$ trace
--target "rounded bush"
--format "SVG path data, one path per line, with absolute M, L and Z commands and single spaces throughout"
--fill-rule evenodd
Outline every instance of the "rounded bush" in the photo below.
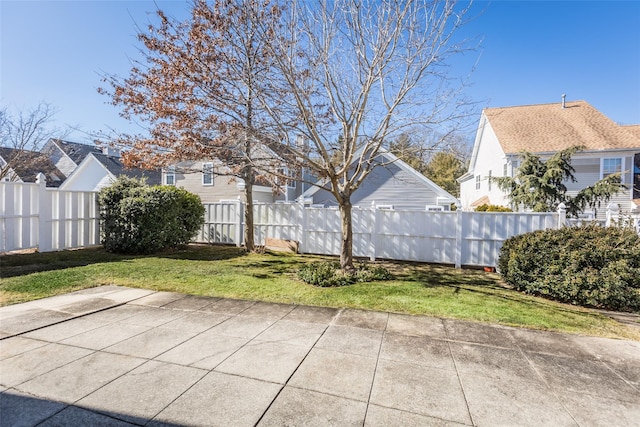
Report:
M 335 261 L 325 261 L 323 262 L 315 262 L 306 264 L 301 267 L 298 272 L 298 277 L 303 281 L 314 286 L 325 287 L 334 287 L 343 286 L 359 282 L 368 282 L 382 280 L 390 280 L 392 277 L 391 273 L 385 268 L 381 266 L 370 267 L 368 264 L 359 264 L 353 274 L 347 274 L 341 271 L 339 262 Z
M 204 223 L 204 208 L 199 197 L 183 189 L 170 186 L 148 186 L 142 181 L 121 176 L 114 184 L 101 190 L 98 197 L 101 221 L 102 243 L 107 251 L 134 254 L 146 254 L 188 243 Z
M 567 227 L 557 230 L 538 231 L 513 237 L 505 241 L 500 253 L 498 269 L 505 281 L 519 290 L 563 302 L 584 306 L 626 311 L 640 311 L 640 236 L 630 229 L 590 225 L 581 227 Z

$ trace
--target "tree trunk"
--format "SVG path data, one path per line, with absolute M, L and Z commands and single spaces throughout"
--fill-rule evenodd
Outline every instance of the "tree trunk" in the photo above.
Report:
M 249 172 L 244 174 L 245 186 L 245 200 L 244 223 L 245 221 L 244 237 L 245 249 L 250 252 L 255 251 L 254 230 L 253 203 L 253 183 L 251 179 L 251 167 L 247 165 L 246 170 Z
M 339 204 L 339 209 L 341 217 L 341 227 L 342 239 L 341 244 L 340 265 L 342 271 L 349 272 L 353 272 L 355 269 L 353 263 L 353 242 L 352 219 L 352 206 L 350 201 L 344 202 L 344 201 Z

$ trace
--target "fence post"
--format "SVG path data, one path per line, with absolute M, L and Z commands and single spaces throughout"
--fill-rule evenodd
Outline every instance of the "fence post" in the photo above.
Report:
M 237 207 L 236 212 L 237 210 L 236 226 L 235 239 L 237 248 L 242 246 L 243 230 L 242 231 L 244 212 L 244 205 L 241 200 L 237 200 Z
M 557 208 L 558 216 L 558 221 L 557 228 L 559 229 L 563 227 L 565 225 L 566 221 L 566 206 L 564 203 L 560 203 Z
M 41 252 L 47 252 L 52 250 L 52 223 L 51 221 L 52 215 L 51 211 L 53 207 L 49 200 L 48 194 L 46 188 L 46 178 L 43 173 L 39 173 L 36 177 L 36 182 L 38 185 L 38 250 Z
M 305 253 L 306 247 L 305 238 L 307 219 L 307 212 L 305 208 L 304 200 L 301 198 L 298 203 L 299 209 L 299 213 L 298 236 L 298 247 L 299 253 Z
M 607 206 L 606 217 L 606 221 L 605 225 L 608 227 L 616 225 L 616 224 L 619 220 L 619 206 L 615 203 L 611 203 Z
M 459 206 L 456 212 L 456 228 L 455 233 L 456 231 L 455 262 L 455 268 L 460 269 L 462 260 L 462 247 L 463 229 L 462 231 L 463 225 L 463 211 Z
M 370 235 L 370 242 L 369 246 L 370 250 L 370 254 L 369 257 L 370 261 L 375 261 L 376 257 L 376 246 L 377 234 L 376 221 L 377 211 L 375 201 L 371 201 L 371 214 L 369 227 Z

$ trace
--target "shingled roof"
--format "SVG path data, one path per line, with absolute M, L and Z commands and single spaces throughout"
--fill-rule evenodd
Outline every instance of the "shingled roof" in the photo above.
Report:
M 484 112 L 503 149 L 506 154 L 515 154 L 525 151 L 535 153 L 554 152 L 581 144 L 588 151 L 612 150 L 640 148 L 640 128 L 637 132 L 632 126 L 620 126 L 611 120 L 585 101 L 566 102 L 564 109 L 560 103 L 485 109 Z
M 103 154 L 94 154 L 92 155 L 112 174 L 117 177 L 123 175 L 133 178 L 146 178 L 147 184 L 153 185 L 157 185 L 161 184 L 161 172 L 159 169 L 151 170 L 136 168 L 126 168 L 120 158 Z
M 46 187 L 59 187 L 65 178 L 64 174 L 55 166 L 48 156 L 42 153 L 28 150 L 22 150 L 6 147 L 0 147 L 0 155 L 10 166 L 18 177 L 24 182 L 35 182 L 37 177 L 38 173 L 43 173 L 46 177 Z
M 59 139 L 55 139 L 55 142 L 61 150 L 65 152 L 71 159 L 77 165 L 81 163 L 89 154 L 97 154 L 102 153 L 102 149 L 95 145 L 91 145 L 66 141 Z
M 623 129 L 629 132 L 630 132 L 638 138 L 640 138 L 640 124 L 636 125 L 628 125 L 622 126 Z

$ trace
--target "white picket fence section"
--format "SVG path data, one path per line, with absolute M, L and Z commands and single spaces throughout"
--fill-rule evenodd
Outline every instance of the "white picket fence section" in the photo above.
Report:
M 564 216 L 560 213 L 519 213 L 441 212 L 410 210 L 388 210 L 373 208 L 353 208 L 353 253 L 357 257 L 451 264 L 458 266 L 495 266 L 503 242 L 509 237 L 536 230 L 555 228 L 564 223 Z M 258 204 L 254 205 L 255 240 L 257 245 L 264 245 L 266 237 L 299 241 L 300 253 L 339 255 L 341 243 L 341 223 L 338 209 L 308 207 L 301 204 Z M 242 244 L 242 215 L 244 207 L 241 202 L 206 203 L 205 224 L 196 241 L 203 243 L 223 243 Z
M 449 264 L 457 266 L 496 266 L 501 246 L 508 237 L 533 231 L 569 225 L 563 208 L 554 213 L 509 213 L 424 211 L 353 207 L 353 253 L 357 257 Z M 62 191 L 45 187 L 44 176 L 40 176 L 37 183 L 18 183 L 0 182 L 0 252 L 37 248 L 41 252 L 94 246 L 100 244 L 99 216 L 96 192 Z M 255 239 L 257 245 L 264 245 L 267 237 L 298 241 L 300 253 L 339 255 L 341 247 L 341 223 L 338 208 L 318 208 L 295 203 L 272 203 L 254 205 Z M 205 223 L 194 242 L 242 245 L 245 205 L 238 201 L 205 203 Z M 615 206 L 610 206 L 606 225 L 613 225 L 623 220 Z M 635 213 L 627 219 L 640 233 L 640 215 Z
M 0 182 L 0 252 L 5 252 L 36 248 L 41 252 L 94 246 L 100 244 L 99 233 L 99 214 L 97 206 L 97 192 L 62 191 L 46 187 L 44 176 L 40 174 L 37 183 Z

